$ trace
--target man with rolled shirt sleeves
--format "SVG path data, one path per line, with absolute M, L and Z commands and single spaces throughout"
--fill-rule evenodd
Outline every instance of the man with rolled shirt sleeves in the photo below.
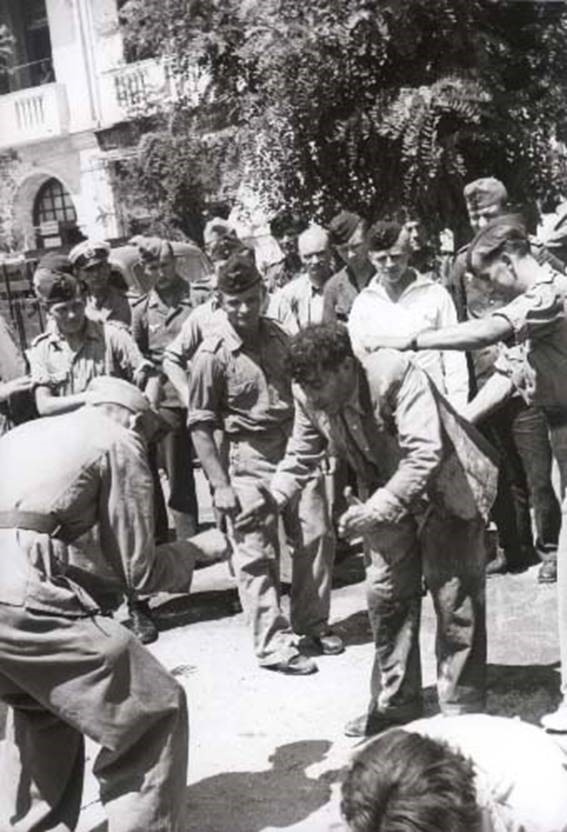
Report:
M 337 324 L 309 325 L 291 339 L 288 364 L 295 384 L 295 412 L 292 436 L 262 501 L 241 513 L 234 526 L 242 532 L 260 521 L 264 513 L 284 508 L 299 493 L 329 446 L 355 468 L 360 486 L 360 501 L 353 501 L 338 523 L 345 536 L 362 536 L 365 548 L 368 609 L 375 647 L 368 712 L 348 723 L 344 731 L 350 736 L 369 735 L 420 716 L 423 707 L 419 634 L 423 573 L 438 617 L 436 645 L 439 705 L 445 715 L 482 711 L 485 703 L 486 644 L 484 572 L 484 525 L 496 487 L 496 467 L 482 438 L 453 411 L 423 371 L 395 350 L 378 350 L 361 364 L 354 356 L 346 327 Z
M 339 322 L 346 323 L 353 304 L 360 291 L 367 286 L 375 274 L 375 270 L 368 257 L 367 233 L 368 229 L 368 222 L 356 213 L 342 211 L 331 220 L 329 227 L 330 239 L 345 266 L 331 277 L 325 284 L 323 322 L 328 323 Z
M 277 323 L 261 315 L 266 291 L 260 274 L 247 255 L 235 254 L 219 269 L 218 290 L 223 318 L 215 335 L 204 340 L 194 358 L 189 381 L 189 420 L 194 444 L 212 488 L 214 507 L 230 528 L 239 511 L 257 502 L 284 454 L 293 419 L 291 381 L 286 365 L 289 338 Z M 308 637 L 323 654 L 335 654 L 343 651 L 342 640 L 331 631 L 328 624 L 334 547 L 329 522 L 322 473 L 317 469 L 289 511 L 288 531 L 293 527 L 294 549 L 290 603 L 291 623 L 281 609 L 278 568 L 279 549 L 277 519 L 275 514 L 245 534 L 236 536 L 234 561 L 242 604 L 252 628 L 255 652 L 260 666 L 287 674 L 304 675 L 317 671 L 316 662 L 300 653 L 294 634 Z M 229 465 L 221 455 L 215 434 L 222 429 L 228 441 Z
M 551 451 L 544 416 L 540 409 L 527 403 L 515 390 L 505 402 L 478 422 L 479 427 L 501 455 L 499 486 L 492 517 L 497 527 L 500 545 L 496 558 L 488 564 L 487 573 L 523 570 L 537 562 L 536 553 L 541 562 L 537 580 L 545 584 L 556 581 L 557 565 L 557 542 L 561 520 L 559 504 L 555 496 L 551 478 Z M 493 177 L 487 177 L 468 182 L 463 191 L 470 224 L 475 233 L 506 212 L 508 194 L 503 182 Z M 460 321 L 478 318 L 493 311 L 484 292 L 471 279 L 467 266 L 468 243 L 457 253 L 448 288 L 454 299 Z M 504 345 L 490 345 L 468 354 L 472 396 L 481 391 L 493 374 Z M 532 250 L 541 264 L 555 259 L 536 241 L 532 240 Z M 534 545 L 530 512 L 530 501 L 534 510 L 537 538 Z
M 156 450 L 165 468 L 168 478 L 170 491 L 168 504 L 172 515 L 178 539 L 184 539 L 195 533 L 198 525 L 198 509 L 193 471 L 190 438 L 187 427 L 187 400 L 182 401 L 164 373 L 162 367 L 165 348 L 175 339 L 192 310 L 188 283 L 176 273 L 172 244 L 157 238 L 149 238 L 139 245 L 139 255 L 146 272 L 152 278 L 153 290 L 132 303 L 133 320 L 132 327 L 133 336 L 142 353 L 152 364 L 157 374 L 147 391 L 154 405 L 171 430 L 161 439 Z M 154 459 L 156 469 L 158 460 Z
M 183 688 L 129 631 L 102 612 L 100 599 L 119 601 L 123 594 L 161 592 L 189 593 L 196 558 L 213 562 L 226 556 L 226 543 L 217 532 L 162 547 L 154 547 L 151 479 L 144 445 L 154 427 L 149 402 L 136 387 L 122 380 L 102 376 L 89 383 L 87 404 L 81 410 L 19 426 L 0 439 L 0 549 L 0 700 L 10 706 L 5 740 L 0 746 L 0 829 L 20 831 L 54 829 L 69 832 L 77 827 L 81 805 L 85 758 L 84 736 L 101 746 L 93 766 L 112 831 L 166 830 L 183 832 L 188 743 L 187 705 Z M 72 566 L 70 544 L 96 524 L 100 527 L 100 558 L 106 567 L 104 574 Z
M 130 328 L 132 316 L 128 299 L 124 293 L 110 283 L 111 272 L 109 263 L 110 245 L 104 241 L 87 239 L 78 244 L 70 251 L 68 256 L 77 277 L 87 285 L 87 292 L 86 315 L 92 320 L 104 322 L 110 321 L 119 322 Z

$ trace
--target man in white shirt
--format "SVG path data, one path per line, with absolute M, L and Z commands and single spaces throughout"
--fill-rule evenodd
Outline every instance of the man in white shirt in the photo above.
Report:
M 323 288 L 332 274 L 332 256 L 329 233 L 325 229 L 313 224 L 299 235 L 298 242 L 298 249 L 303 268 L 301 274 L 275 293 L 271 298 L 267 314 L 280 322 L 292 336 L 307 325 L 321 323 L 323 316 Z
M 378 333 L 397 335 L 428 329 L 435 330 L 457 322 L 456 310 L 449 294 L 439 283 L 409 267 L 410 252 L 407 236 L 399 224 L 392 222 L 379 221 L 370 230 L 368 239 L 370 260 L 377 273 L 355 300 L 350 314 L 348 328 L 355 354 L 362 360 L 373 348 L 372 342 Z M 464 354 L 437 350 L 415 353 L 414 359 L 457 410 L 461 410 L 468 401 L 468 374 Z
M 567 758 L 553 740 L 537 728 L 519 720 L 478 714 L 451 717 L 440 716 L 416 721 L 387 732 L 368 742 L 355 757 L 343 784 L 341 809 L 353 832 L 371 832 L 393 828 L 400 832 L 430 829 L 455 832 L 563 832 L 567 829 Z

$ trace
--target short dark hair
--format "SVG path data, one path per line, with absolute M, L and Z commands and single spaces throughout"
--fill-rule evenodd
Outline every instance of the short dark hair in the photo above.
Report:
M 344 816 L 353 832 L 478 832 L 480 828 L 480 810 L 477 801 L 473 763 L 443 743 L 402 729 L 392 729 L 369 742 L 355 758 L 343 783 L 341 809 Z
M 280 239 L 287 235 L 297 236 L 305 230 L 309 224 L 306 218 L 292 211 L 284 210 L 276 215 L 270 222 L 270 232 L 275 239 Z
M 517 214 L 507 214 L 499 216 L 480 229 L 470 244 L 467 253 L 467 269 L 478 275 L 486 265 L 495 259 L 503 252 L 515 253 L 522 255 L 529 253 L 530 249 L 529 239 L 524 220 L 522 216 Z
M 354 355 L 347 329 L 341 324 L 318 324 L 308 326 L 295 335 L 290 342 L 288 360 L 288 368 L 294 381 L 301 383 L 320 375 L 321 371 L 336 370 L 345 359 Z
M 398 240 L 403 229 L 402 225 L 393 221 L 379 220 L 370 227 L 367 238 L 370 251 L 383 251 L 392 248 Z

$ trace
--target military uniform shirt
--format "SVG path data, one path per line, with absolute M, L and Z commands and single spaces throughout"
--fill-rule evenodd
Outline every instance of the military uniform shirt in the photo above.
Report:
M 86 314 L 89 319 L 102 322 L 106 322 L 110 321 L 122 323 L 128 328 L 131 326 L 132 314 L 128 299 L 125 294 L 115 287 L 109 284 L 105 297 L 100 305 L 97 305 L 93 296 L 88 296 L 86 304 Z
M 161 370 L 164 355 L 166 348 L 178 335 L 192 310 L 186 282 L 182 281 L 179 303 L 172 307 L 167 305 L 162 299 L 157 291 L 153 290 L 146 296 L 133 304 L 133 336 L 145 357 L 151 362 L 155 369 Z M 170 382 L 166 380 L 163 385 L 162 396 L 159 406 L 170 407 L 182 407 L 179 397 Z
M 37 384 L 50 387 L 56 395 L 70 395 L 84 392 L 92 379 L 102 375 L 108 375 L 132 381 L 135 373 L 146 362 L 132 337 L 124 327 L 111 323 L 104 324 L 86 319 L 84 340 L 77 350 L 73 350 L 66 339 L 60 335 L 56 328 L 52 328 L 36 338 L 28 352 L 31 374 Z
M 360 291 L 350 269 L 346 266 L 328 280 L 324 289 L 324 304 L 323 319 L 325 323 L 342 322 L 347 322 L 352 306 Z M 368 278 L 366 285 L 368 285 L 374 276 L 374 271 Z
M 546 276 L 540 278 L 534 286 L 505 306 L 497 310 L 493 314 L 504 318 L 512 325 L 517 343 L 526 343 L 527 359 L 533 370 L 533 403 L 545 408 L 558 408 L 567 411 L 567 324 L 564 309 L 567 280 L 561 275 L 549 269 Z
M 290 378 L 285 366 L 288 349 L 288 337 L 278 324 L 266 318 L 262 318 L 258 335 L 253 347 L 245 346 L 226 318 L 218 335 L 205 339 L 195 356 L 189 382 L 189 426 L 205 422 L 212 423 L 233 435 L 259 432 L 274 429 L 289 430 L 293 417 L 293 401 Z

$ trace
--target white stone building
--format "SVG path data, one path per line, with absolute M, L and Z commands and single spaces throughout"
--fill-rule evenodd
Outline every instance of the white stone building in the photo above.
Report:
M 5 250 L 32 250 L 70 244 L 78 234 L 109 239 L 119 237 L 128 231 L 122 227 L 119 203 L 113 192 L 109 161 L 124 151 L 104 138 L 127 129 L 134 108 L 155 95 L 163 99 L 171 94 L 171 83 L 164 65 L 153 59 L 128 62 L 118 21 L 120 0 L 0 0 L 0 24 L 6 25 L 15 42 L 0 71 L 0 241 Z

